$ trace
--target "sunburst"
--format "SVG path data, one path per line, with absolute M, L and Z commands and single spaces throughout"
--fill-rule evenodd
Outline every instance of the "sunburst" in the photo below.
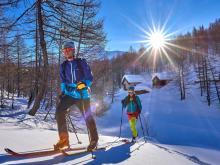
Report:
M 157 66 L 156 67 L 156 62 L 158 58 L 158 56 L 161 58 L 165 57 L 174 68 L 176 68 L 176 67 L 169 54 L 170 53 L 175 54 L 173 55 L 179 56 L 177 52 L 176 53 L 176 49 L 186 50 L 187 51 L 191 51 L 190 49 L 177 44 L 174 44 L 176 39 L 175 35 L 176 37 L 183 29 L 184 31 L 184 27 L 175 31 L 171 31 L 171 29 L 166 27 L 166 26 L 168 22 L 168 17 L 164 24 L 157 23 L 157 26 L 155 23 L 153 19 L 151 19 L 151 24 L 146 24 L 145 22 L 146 27 L 143 27 L 139 25 L 129 18 L 125 16 L 125 18 L 142 32 L 141 38 L 143 38 L 143 40 L 135 41 L 130 41 L 130 43 L 139 43 L 143 44 L 146 48 L 139 57 L 133 62 L 135 63 L 143 56 L 148 54 L 149 58 L 153 59 L 153 70 L 155 70 Z
M 158 31 L 152 31 L 149 33 L 147 33 L 147 38 L 146 42 L 149 47 L 148 48 L 148 49 L 152 49 L 157 50 L 162 49 L 166 46 L 167 38 L 164 32 L 160 30 L 156 30 Z

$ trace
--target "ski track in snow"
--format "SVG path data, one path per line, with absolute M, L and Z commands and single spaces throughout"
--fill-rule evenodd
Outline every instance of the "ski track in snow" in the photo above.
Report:
M 184 153 L 182 153 L 178 151 L 172 150 L 168 148 L 161 146 L 157 144 L 153 144 L 159 148 L 164 150 L 172 154 L 172 153 L 176 153 L 187 158 L 189 160 L 195 163 L 202 165 L 210 165 L 210 164 L 200 160 L 200 159 L 195 156 L 186 154 Z

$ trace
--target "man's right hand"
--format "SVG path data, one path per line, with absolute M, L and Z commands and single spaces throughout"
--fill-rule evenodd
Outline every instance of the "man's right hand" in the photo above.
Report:
M 124 105 L 125 101 L 124 99 L 122 100 L 121 101 L 122 105 Z

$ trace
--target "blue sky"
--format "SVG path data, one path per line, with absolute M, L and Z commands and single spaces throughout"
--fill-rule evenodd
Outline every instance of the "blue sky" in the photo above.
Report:
M 152 21 L 158 27 L 165 24 L 165 28 L 167 33 L 171 33 L 175 32 L 176 35 L 182 33 L 186 33 L 187 31 L 191 31 L 194 27 L 198 27 L 201 25 L 208 27 L 209 23 L 214 22 L 216 18 L 220 18 L 220 0 L 101 0 L 102 4 L 99 14 L 100 17 L 104 18 L 104 30 L 107 34 L 107 38 L 108 42 L 105 50 L 118 50 L 127 51 L 129 48 L 131 46 L 138 50 L 141 44 L 136 41 L 144 40 L 146 35 L 138 26 L 148 31 L 148 27 L 152 27 Z

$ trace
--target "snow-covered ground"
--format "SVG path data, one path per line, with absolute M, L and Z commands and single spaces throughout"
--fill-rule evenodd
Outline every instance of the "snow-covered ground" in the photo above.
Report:
M 26 158 L 14 158 L 9 156 L 5 154 L 3 148 L 5 147 L 9 147 L 17 151 L 33 151 L 51 148 L 51 145 L 55 143 L 57 139 L 57 131 L 38 129 L 24 129 L 17 126 L 12 126 L 12 124 L 4 124 L 0 126 L 1 133 L 0 156 L 0 164 L 5 165 L 22 165 L 29 164 L 33 165 L 66 164 L 92 164 L 96 165 L 107 164 L 124 164 L 128 165 L 139 164 L 178 164 L 182 165 L 189 164 L 206 163 L 201 161 L 195 157 L 191 157 L 188 155 L 183 154 L 172 149 L 166 148 L 158 144 L 150 143 L 145 143 L 142 141 L 136 144 L 132 145 L 129 144 L 125 145 L 114 145 L 106 151 L 99 151 L 95 153 L 97 158 L 95 160 L 91 158 L 91 154 L 82 154 L 84 155 L 66 157 L 58 154 L 51 156 L 40 157 Z M 115 138 L 106 136 L 100 136 L 100 145 L 105 143 L 111 141 L 115 140 Z M 88 144 L 87 135 L 83 134 L 80 134 L 79 137 L 83 142 L 84 146 Z M 70 134 L 70 138 L 73 142 L 71 147 L 77 146 L 76 140 L 74 134 Z M 142 145 L 138 151 L 137 149 L 138 145 Z
M 177 89 L 171 83 L 164 87 L 159 89 L 153 89 L 150 93 L 146 94 L 140 95 L 143 107 L 141 119 L 146 133 L 148 132 L 148 142 L 144 144 L 143 138 L 139 143 L 132 145 L 114 145 L 109 150 L 96 152 L 97 159 L 91 159 L 91 154 L 87 154 L 70 157 L 65 157 L 59 154 L 51 156 L 32 158 L 14 158 L 7 155 L 3 149 L 8 147 L 17 151 L 26 151 L 39 150 L 49 148 L 56 142 L 58 137 L 56 129 L 56 123 L 52 120 L 48 121 L 42 121 L 43 117 L 40 115 L 33 117 L 26 115 L 25 100 L 18 98 L 16 102 L 18 106 L 19 111 L 0 111 L 0 164 L 127 164 L 153 164 L 151 165 L 160 164 L 168 165 L 173 164 L 200 164 L 204 165 L 209 164 L 219 164 L 220 160 L 220 112 L 219 107 L 209 107 L 203 102 L 203 98 L 199 97 L 199 92 L 196 86 L 191 86 L 185 101 L 180 101 Z M 121 104 L 121 99 L 125 97 L 127 93 L 121 89 L 117 95 L 109 110 L 102 117 L 96 118 L 98 131 L 100 135 L 99 145 L 112 141 L 119 135 L 119 131 L 122 113 Z M 122 126 L 122 137 L 130 138 L 131 135 L 126 114 L 124 111 Z M 88 138 L 86 134 L 78 134 L 84 145 L 88 145 Z M 78 145 L 74 134 L 70 133 L 70 140 L 73 146 Z M 139 121 L 137 126 L 140 139 L 143 135 Z M 139 144 L 143 144 L 139 150 L 136 150 Z

